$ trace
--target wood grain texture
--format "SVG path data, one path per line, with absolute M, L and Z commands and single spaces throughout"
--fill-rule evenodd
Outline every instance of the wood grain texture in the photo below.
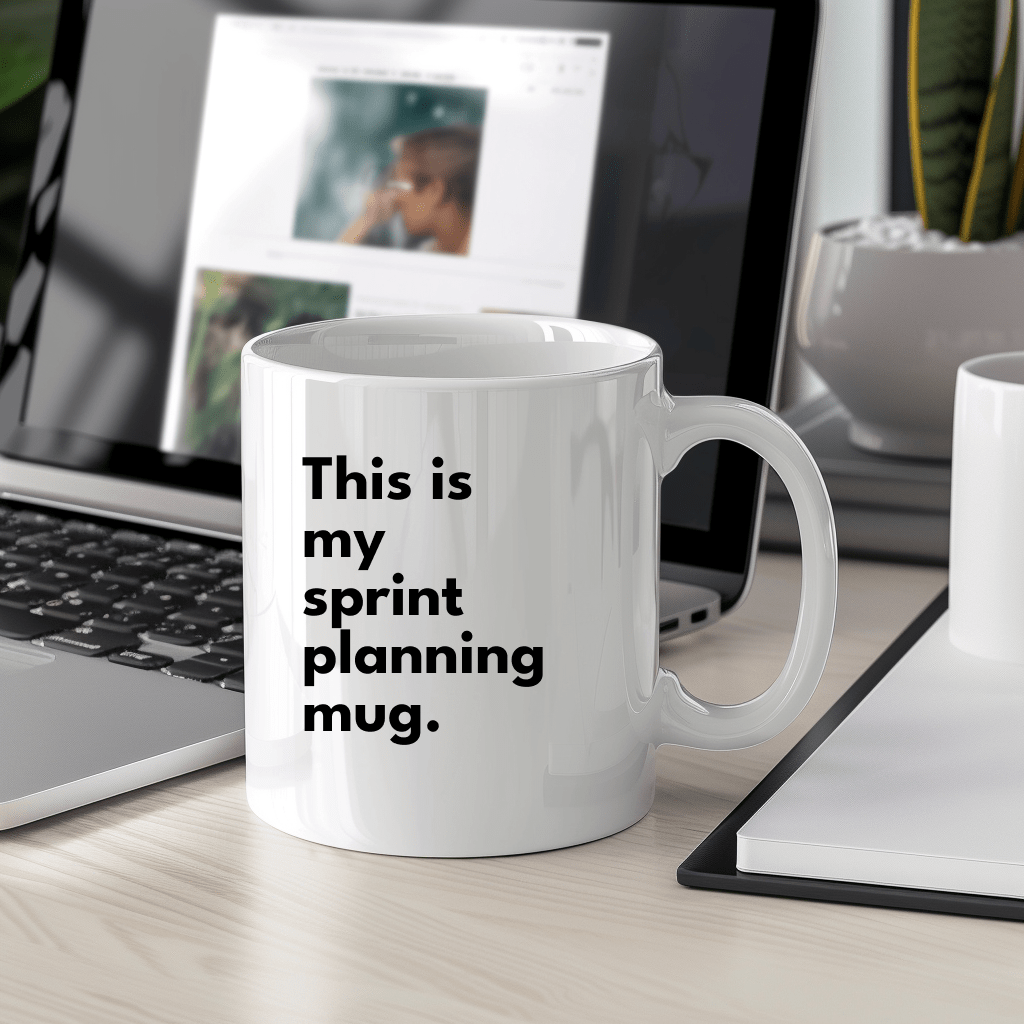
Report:
M 675 867 L 944 584 L 940 570 L 844 562 L 837 633 L 826 677 L 805 713 L 782 736 L 758 748 L 729 754 L 662 748 L 656 806 L 641 823 L 609 839 L 570 849 L 518 857 L 455 861 L 401 859 L 349 853 L 302 842 L 265 826 L 246 808 L 241 761 L 224 765 L 0 835 L 0 1019 L 21 1024 L 310 1021 L 427 1022 L 589 1021 L 1019 1021 L 1024 1005 L 1024 929 L 1015 924 L 688 890 L 675 882 Z M 798 596 L 799 562 L 787 556 L 761 556 L 754 590 L 744 606 L 711 630 L 665 645 L 662 655 L 695 692 L 720 700 L 738 699 L 767 686 L 785 660 Z

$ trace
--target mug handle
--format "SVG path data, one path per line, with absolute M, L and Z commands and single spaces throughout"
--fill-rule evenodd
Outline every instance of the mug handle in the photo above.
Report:
M 659 666 L 654 692 L 643 714 L 650 717 L 651 741 L 708 749 L 741 749 L 770 739 L 793 721 L 808 702 L 824 670 L 831 643 L 837 600 L 837 546 L 832 509 L 820 471 L 799 436 L 772 412 L 754 403 L 726 396 L 699 397 L 676 400 L 662 392 L 661 401 L 648 408 L 654 415 L 646 431 L 660 476 L 665 477 L 694 445 L 708 440 L 733 440 L 753 450 L 772 466 L 786 485 L 796 510 L 802 553 L 802 584 L 796 630 L 787 661 L 776 681 L 763 694 L 737 705 L 719 705 L 699 699 L 686 691 L 676 674 Z

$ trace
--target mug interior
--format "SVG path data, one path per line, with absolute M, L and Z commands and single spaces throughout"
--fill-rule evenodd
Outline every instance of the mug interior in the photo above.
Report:
M 568 319 L 510 314 L 467 314 L 463 315 L 354 318 L 285 328 L 253 340 L 250 351 L 268 360 L 318 370 L 357 375 L 436 378 L 511 378 L 594 373 L 627 366 L 658 352 L 657 344 L 642 334 L 609 325 Z
M 1024 386 L 1024 352 L 1009 352 L 983 356 L 970 360 L 963 364 L 964 370 L 977 377 L 997 382 Z

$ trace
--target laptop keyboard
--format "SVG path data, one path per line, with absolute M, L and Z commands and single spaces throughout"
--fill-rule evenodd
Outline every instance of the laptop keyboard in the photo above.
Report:
M 244 693 L 242 605 L 241 548 L 160 529 L 141 528 L 97 517 L 64 515 L 15 502 L 0 503 L 0 636 L 148 671 L 155 671 Z

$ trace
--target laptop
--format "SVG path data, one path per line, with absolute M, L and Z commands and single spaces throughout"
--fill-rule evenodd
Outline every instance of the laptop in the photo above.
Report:
M 240 563 L 239 350 L 250 337 L 278 327 L 330 318 L 425 312 L 521 311 L 618 323 L 654 337 L 664 349 L 666 386 L 675 394 L 728 393 L 771 405 L 777 384 L 817 30 L 816 0 L 751 0 L 745 3 L 636 3 L 629 0 L 91 0 L 68 0 L 61 10 L 32 179 L 19 274 L 11 291 L 0 370 L 0 827 L 8 828 L 243 754 L 244 666 Z M 725 443 L 700 445 L 665 481 L 662 499 L 662 635 L 666 638 L 709 625 L 742 599 L 752 575 L 763 483 L 759 459 Z M 394 195 L 433 191 L 450 215 L 439 219 L 413 215 Z

